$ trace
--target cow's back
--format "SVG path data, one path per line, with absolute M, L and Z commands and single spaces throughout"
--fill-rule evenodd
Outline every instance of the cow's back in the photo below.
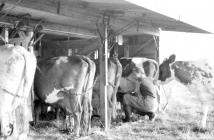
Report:
M 208 63 L 203 62 L 185 61 L 176 61 L 172 66 L 173 71 L 174 69 L 174 74 L 176 78 L 178 78 L 181 83 L 186 84 L 190 84 L 194 81 L 200 81 L 200 83 L 204 84 L 208 82 L 213 78 L 213 74 L 212 69 L 208 64 Z

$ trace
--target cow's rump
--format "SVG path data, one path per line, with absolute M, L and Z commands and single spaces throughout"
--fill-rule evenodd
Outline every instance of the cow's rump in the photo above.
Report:
M 117 102 L 116 96 L 120 81 L 120 80 L 122 73 L 122 67 L 118 59 L 116 58 L 110 58 L 108 61 L 108 91 L 107 95 L 108 101 L 108 123 L 112 122 L 111 121 L 111 118 L 115 118 L 116 116 L 116 100 Z M 101 112 L 100 103 L 100 94 L 102 94 L 100 91 L 100 74 L 99 67 L 97 67 L 96 73 L 96 77 L 95 84 L 93 90 L 93 97 L 92 101 L 93 111 L 93 115 L 96 115 L 100 116 L 102 111 Z
M 76 135 L 79 135 L 80 125 L 80 121 L 86 125 L 91 122 L 85 119 L 89 119 L 91 110 L 92 107 L 89 105 L 91 104 L 92 88 L 95 71 L 95 64 L 88 58 L 84 56 L 60 56 L 62 57 L 57 57 L 41 60 L 38 64 L 38 68 L 36 72 L 35 79 L 35 92 L 39 98 L 41 100 L 46 103 L 50 104 L 54 106 L 58 106 L 66 111 L 69 115 L 73 113 L 76 124 L 75 127 Z M 81 119 L 82 111 L 84 119 Z M 88 126 L 84 129 L 88 129 Z M 82 130 L 87 131 L 89 130 Z
M 28 122 L 32 119 L 31 112 L 31 107 L 28 99 L 30 98 L 30 91 L 32 84 L 36 67 L 36 60 L 35 56 L 30 53 L 24 48 L 21 46 L 15 46 L 11 44 L 6 44 L 8 45 L 0 46 L 0 94 L 1 98 L 0 99 L 0 113 L 1 135 L 8 136 L 8 131 L 9 133 L 11 128 L 15 129 L 11 132 L 14 137 L 11 139 L 18 139 L 25 136 L 28 132 Z

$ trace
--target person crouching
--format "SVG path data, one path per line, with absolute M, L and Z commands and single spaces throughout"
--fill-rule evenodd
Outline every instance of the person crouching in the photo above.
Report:
M 131 118 L 131 114 L 134 112 L 141 115 L 148 115 L 149 119 L 149 120 L 154 121 L 156 116 L 156 114 L 158 107 L 158 92 L 155 86 L 156 86 L 154 79 L 150 77 L 144 77 L 139 79 L 138 78 L 139 84 L 139 90 L 134 93 L 128 93 L 123 96 L 123 105 L 125 114 L 125 118 L 122 120 L 125 122 L 129 122 Z

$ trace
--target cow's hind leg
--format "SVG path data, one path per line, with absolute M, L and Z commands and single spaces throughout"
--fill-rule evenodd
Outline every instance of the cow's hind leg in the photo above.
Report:
M 76 137 L 79 137 L 80 135 L 80 125 L 81 117 L 81 113 L 80 112 L 76 112 L 75 114 L 74 112 L 74 133 Z
M 32 124 L 36 126 L 39 120 L 39 117 L 42 111 L 41 110 L 41 103 L 37 100 L 34 101 L 33 114 L 33 118 L 34 124 Z
M 80 125 L 82 116 L 82 106 L 81 108 L 80 104 L 78 104 L 78 108 L 75 112 L 74 110 L 74 135 L 77 137 L 81 136 L 80 135 L 80 131 L 81 129 Z
M 88 124 L 89 122 L 88 128 L 88 132 L 92 131 L 91 130 L 91 120 L 93 108 L 91 102 L 91 101 L 88 102 L 89 106 L 89 111 Z
M 83 100 L 83 107 L 82 105 L 83 109 L 81 119 L 81 127 L 82 131 L 81 129 L 81 135 L 84 136 L 88 134 L 89 126 L 89 119 L 90 111 L 90 107 L 88 103 L 88 98 L 86 95 Z

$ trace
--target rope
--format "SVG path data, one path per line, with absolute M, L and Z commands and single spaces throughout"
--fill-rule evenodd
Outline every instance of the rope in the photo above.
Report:
M 164 107 L 163 106 L 163 111 L 165 111 L 168 104 L 168 101 L 165 90 L 162 84 L 161 86 L 163 90 L 163 92 L 165 96 L 167 102 L 166 103 Z
M 4 92 L 15 97 L 21 98 L 25 98 L 22 96 L 20 96 L 13 93 L 9 91 L 4 88 L 0 87 L 3 91 L 6 91 Z
M 109 82 L 107 83 L 111 86 L 112 86 L 113 89 L 117 88 L 115 85 Z
M 89 88 L 81 93 L 72 93 L 72 95 L 77 95 L 75 96 L 82 95 L 83 96 L 84 95 L 90 90 L 93 88 L 96 83 L 94 81 L 94 85 L 93 83 L 92 87 Z M 70 89 L 67 89 L 64 87 L 59 90 L 62 92 L 68 93 L 66 92 Z M 75 90 L 75 89 L 74 88 L 74 90 Z
M 88 88 L 88 89 L 81 93 L 71 93 L 74 95 L 84 95 L 95 86 L 96 82 L 93 82 L 95 83 L 91 86 L 93 87 Z M 109 82 L 107 83 L 115 89 L 117 87 L 115 85 Z M 63 89 L 59 91 L 66 92 L 66 94 L 68 90 L 65 88 L 60 88 Z

